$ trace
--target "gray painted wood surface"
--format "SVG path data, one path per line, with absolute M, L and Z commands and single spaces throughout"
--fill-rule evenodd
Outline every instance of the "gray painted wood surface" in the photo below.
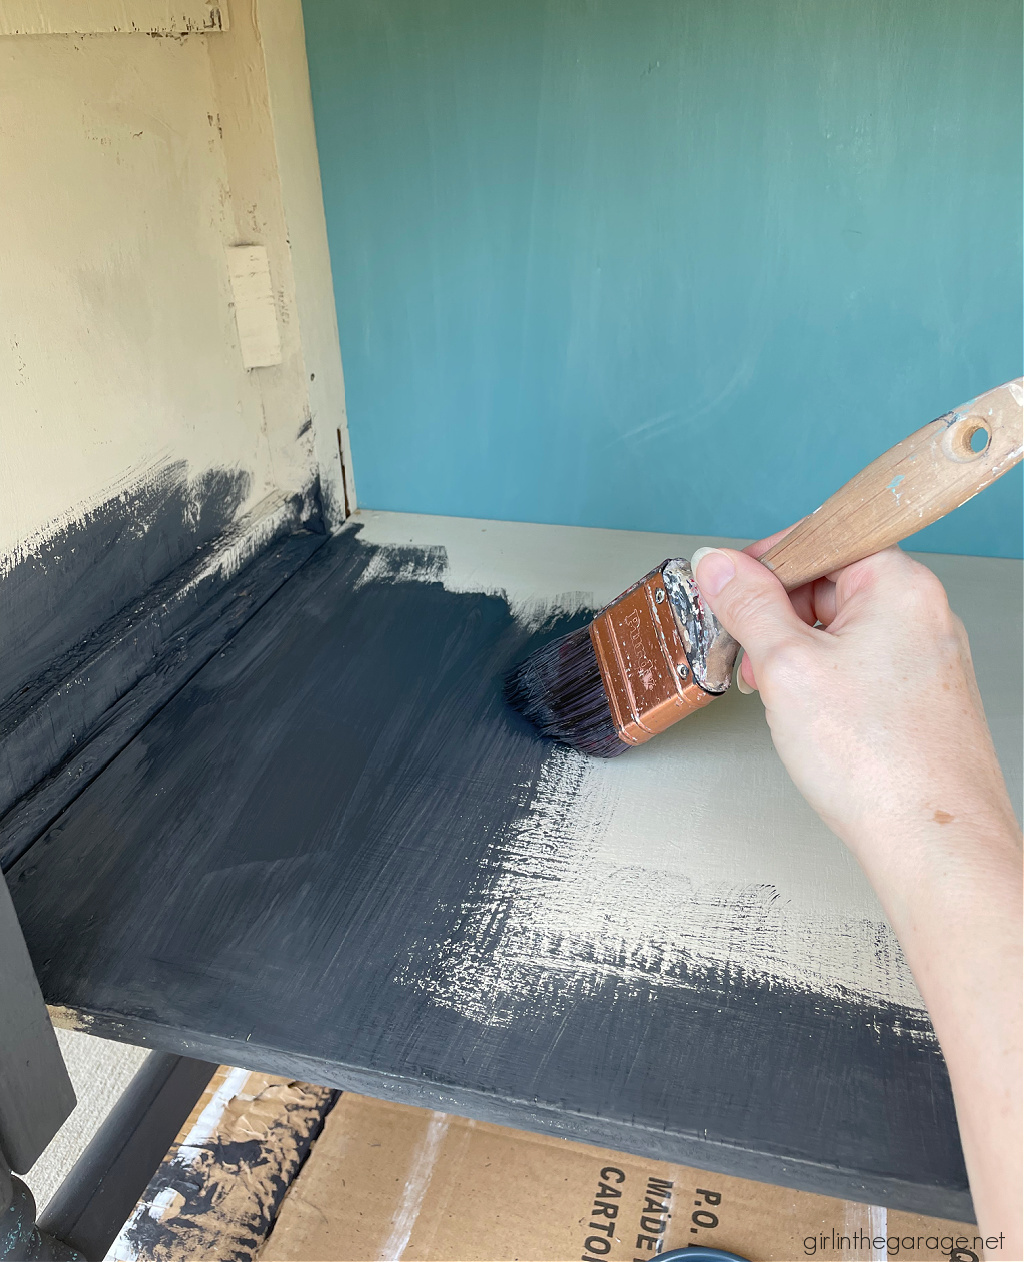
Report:
M 131 1082 L 40 1215 L 39 1227 L 78 1250 L 85 1258 L 104 1258 L 168 1151 L 218 1066 L 209 1063 L 151 1051 Z
M 18 1173 L 27 1172 L 74 1107 L 75 1097 L 7 888 L 0 881 L 0 1157 L 10 1169 Z

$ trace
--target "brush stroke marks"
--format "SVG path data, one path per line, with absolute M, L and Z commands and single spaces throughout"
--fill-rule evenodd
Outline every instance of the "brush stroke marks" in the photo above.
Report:
M 625 981 L 655 971 L 665 984 L 686 984 L 685 967 L 695 965 L 748 974 L 768 987 L 781 982 L 845 998 L 901 1004 L 920 1013 L 924 1005 L 876 898 L 848 853 L 809 810 L 776 758 L 759 701 L 732 694 L 614 765 L 553 750 L 526 816 L 499 838 L 446 954 L 435 956 L 429 943 L 410 963 L 409 974 L 436 998 L 489 1023 L 510 1024 L 521 1009 L 552 998 L 538 991 L 538 973 L 574 971 L 582 988 L 611 969 Z M 510 602 L 519 620 L 540 627 L 553 606 L 594 609 L 669 552 L 690 553 L 697 540 L 659 537 L 366 513 L 364 538 L 392 545 L 416 527 L 443 541 L 448 562 L 442 581 L 452 591 L 467 591 L 489 579 Z M 583 579 L 597 590 L 564 594 L 567 583 Z
M 323 530 L 309 497 L 272 492 L 242 514 L 251 479 L 238 471 L 214 470 L 190 479 L 183 461 L 124 484 L 117 493 L 77 516 L 69 513 L 0 559 L 0 597 L 4 609 L 0 634 L 0 681 L 14 692 L 0 707 L 0 816 L 93 736 L 114 705 L 143 678 L 166 677 L 169 657 L 180 667 L 184 656 L 181 638 L 199 625 L 234 577 L 258 557 L 265 563 L 277 538 L 300 530 L 312 507 L 312 531 Z M 0 824 L 0 855 L 6 868 L 25 838 L 13 839 L 7 817 Z M 163 568 L 182 555 L 185 559 L 164 575 Z M 310 533 L 312 547 L 323 540 Z
M 403 1190 L 402 1199 L 395 1216 L 390 1234 L 378 1253 L 379 1262 L 391 1262 L 402 1257 L 416 1223 L 431 1181 L 439 1153 L 448 1131 L 449 1116 L 434 1109 L 430 1115 L 427 1130 L 411 1161 Z
M 404 974 L 438 1001 L 489 1025 L 508 1026 L 530 1013 L 550 1016 L 597 993 L 606 977 L 637 995 L 651 986 L 706 989 L 709 974 L 718 976 L 724 989 L 743 976 L 768 991 L 780 984 L 863 1008 L 869 1021 L 877 1004 L 906 1008 L 908 1018 L 901 1024 L 908 1037 L 932 1038 L 920 997 L 895 935 L 884 921 L 842 919 L 824 914 L 819 925 L 801 924 L 775 884 L 703 880 L 676 867 L 625 861 L 608 836 L 622 778 L 603 773 L 605 764 L 559 747 L 546 764 L 527 813 L 499 838 L 474 899 L 464 904 L 456 931 L 442 953 L 425 943 Z
M 0 699 L 6 699 L 126 605 L 147 591 L 195 552 L 196 548 L 226 530 L 249 495 L 251 477 L 241 470 L 212 469 L 190 479 L 186 462 L 176 461 L 127 478 L 96 503 L 68 513 L 0 558 L 0 580 L 4 606 L 3 637 L 0 646 Z
M 217 1071 L 211 1096 L 181 1143 L 166 1157 L 106 1255 L 109 1262 L 167 1262 L 184 1257 L 216 1258 L 225 1262 L 252 1262 L 270 1232 L 280 1205 L 318 1133 L 336 1097 L 332 1090 L 235 1068 Z
M 503 675 L 525 652 L 586 619 L 549 609 L 543 627 L 516 615 L 529 602 L 494 592 L 498 564 L 463 590 L 448 590 L 436 532 L 418 543 L 370 543 L 351 528 L 327 543 L 149 723 L 13 868 L 9 879 L 46 1000 L 89 1018 L 91 1031 L 499 1122 L 543 1130 L 688 1164 L 959 1217 L 970 1212 L 945 1067 L 923 1014 L 899 1001 L 774 975 L 771 951 L 756 969 L 743 954 L 758 934 L 736 935 L 743 949 L 678 940 L 671 918 L 689 914 L 640 843 L 643 830 L 678 828 L 677 806 L 626 837 L 636 847 L 633 874 L 602 868 L 612 843 L 587 769 L 544 743 L 501 703 Z M 745 903 L 720 900 L 723 923 L 771 921 L 771 896 L 751 877 Z M 628 876 L 636 891 L 615 918 L 610 900 Z M 757 845 L 757 821 L 747 821 L 734 849 Z M 696 744 L 682 763 L 705 777 Z M 647 763 L 620 759 L 644 785 Z M 744 722 L 723 700 L 723 723 Z M 587 867 L 609 888 L 597 897 Z
M 123 614 L 105 625 L 92 654 L 66 674 L 39 681 L 41 687 L 0 712 L 0 812 L 0 865 L 5 871 L 159 709 L 324 542 L 324 535 L 298 529 L 273 543 L 231 580 L 225 577 L 269 525 L 284 534 L 290 522 L 283 517 L 261 519 L 237 538 L 192 559 Z

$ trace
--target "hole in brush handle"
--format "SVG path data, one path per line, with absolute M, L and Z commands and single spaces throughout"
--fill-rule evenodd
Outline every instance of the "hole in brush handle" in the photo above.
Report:
M 988 422 L 978 416 L 966 416 L 957 421 L 946 430 L 942 440 L 942 448 L 947 457 L 959 463 L 967 463 L 983 457 L 991 444 L 991 434 Z

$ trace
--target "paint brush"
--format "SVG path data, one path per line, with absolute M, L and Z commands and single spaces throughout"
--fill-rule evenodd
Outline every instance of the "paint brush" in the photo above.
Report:
M 539 648 L 511 673 L 506 683 L 506 699 L 548 737 L 592 755 L 611 757 L 646 741 L 727 691 L 739 648 L 703 602 L 688 559 L 668 559 L 600 611 L 589 625 Z M 869 465 L 758 558 L 791 591 L 898 542 L 959 507 L 1021 461 L 1024 445 L 1022 426 L 1023 378 L 989 391 L 922 427 Z

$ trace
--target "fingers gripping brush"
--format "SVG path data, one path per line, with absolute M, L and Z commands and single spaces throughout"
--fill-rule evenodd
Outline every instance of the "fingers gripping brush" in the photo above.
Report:
M 727 691 L 739 647 L 703 602 L 688 559 L 670 558 L 597 613 L 591 624 L 538 649 L 509 675 L 505 696 L 543 735 L 593 755 L 610 758 L 646 741 Z M 870 464 L 759 558 L 790 591 L 900 541 L 957 508 L 1016 465 L 1024 452 L 1022 413 L 1024 379 L 1017 379 L 979 396 L 914 433 Z

